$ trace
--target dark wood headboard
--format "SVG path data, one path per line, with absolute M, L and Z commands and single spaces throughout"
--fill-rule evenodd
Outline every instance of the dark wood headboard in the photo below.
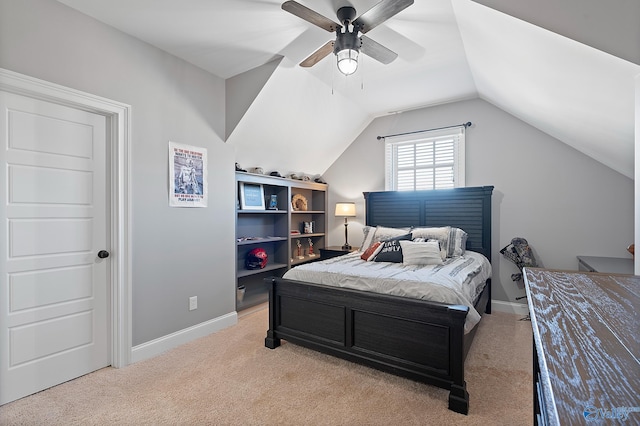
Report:
M 468 235 L 466 249 L 481 253 L 491 260 L 491 197 L 494 186 L 482 186 L 435 190 L 411 191 L 391 191 L 369 192 L 364 193 L 366 213 L 366 224 L 372 226 L 403 227 L 428 227 L 450 226 L 463 229 Z

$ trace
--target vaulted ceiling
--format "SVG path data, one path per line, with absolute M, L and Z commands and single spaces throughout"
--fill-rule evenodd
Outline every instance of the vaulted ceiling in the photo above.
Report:
M 419 0 L 366 35 L 399 54 L 398 59 L 386 66 L 364 56 L 355 75 L 344 77 L 337 70 L 333 54 L 308 69 L 297 65 L 334 36 L 281 9 L 281 0 L 58 0 L 63 3 L 179 57 L 227 80 L 227 142 L 235 146 L 237 160 L 245 167 L 260 166 L 269 170 L 322 173 L 375 117 L 404 110 L 479 97 L 633 179 L 635 78 L 640 74 L 640 1 L 620 0 L 612 4 L 595 0 L 476 0 Z M 358 16 L 374 6 L 379 0 L 298 0 L 302 4 L 337 22 L 335 11 L 346 4 L 356 8 Z

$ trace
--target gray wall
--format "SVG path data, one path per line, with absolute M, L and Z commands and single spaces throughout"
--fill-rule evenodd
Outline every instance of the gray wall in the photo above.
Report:
M 132 163 L 133 318 L 133 344 L 137 345 L 223 315 L 235 310 L 234 266 L 234 152 L 224 144 L 225 82 L 175 57 L 113 29 L 52 0 L 0 0 L 0 67 L 132 105 Z M 168 208 L 168 141 L 205 147 L 209 155 L 209 207 L 201 209 Z M 188 311 L 188 296 L 198 296 L 198 310 Z
M 0 0 L 0 67 L 132 105 L 133 317 L 133 345 L 137 345 L 229 313 L 235 309 L 234 266 L 234 150 L 223 142 L 225 131 L 225 81 L 151 46 L 100 23 L 53 0 Z M 510 301 L 524 292 L 508 278 L 516 268 L 497 253 L 514 235 L 528 238 L 545 267 L 576 269 L 576 254 L 628 257 L 624 249 L 633 239 L 633 181 L 621 175 L 483 101 L 474 100 L 418 110 L 376 119 L 324 174 L 330 185 L 330 206 L 337 201 L 357 201 L 359 214 L 349 227 L 351 244 L 360 244 L 363 218 L 362 191 L 384 190 L 384 146 L 375 136 L 472 121 L 475 125 L 467 131 L 467 185 L 494 185 L 494 299 Z M 205 147 L 209 152 L 210 203 L 206 209 L 174 209 L 168 207 L 168 140 Z M 330 244 L 342 245 L 344 237 L 341 219 L 331 220 Z M 188 312 L 188 296 L 198 296 L 199 310 Z
M 634 241 L 638 243 L 640 249 L 640 75 L 637 75 L 635 83 L 635 164 L 635 205 L 636 209 L 635 220 L 635 237 Z M 640 275 L 640 251 L 639 256 L 634 258 L 634 271 L 635 275 Z
M 493 185 L 492 263 L 494 270 L 493 299 L 515 303 L 515 297 L 524 295 L 523 285 L 513 283 L 509 276 L 518 269 L 498 253 L 515 236 L 527 238 L 543 267 L 577 270 L 577 255 L 630 257 L 625 248 L 634 241 L 634 181 L 622 175 L 482 100 L 476 99 L 411 111 L 378 118 L 371 123 L 324 175 L 330 186 L 329 199 L 330 206 L 339 201 L 356 201 L 358 214 L 349 227 L 350 243 L 356 245 L 362 242 L 361 226 L 364 222 L 363 191 L 384 190 L 384 142 L 376 140 L 376 136 L 440 127 L 471 121 L 474 125 L 466 131 L 466 186 Z M 333 218 L 330 222 L 329 244 L 343 245 L 344 231 L 341 219 Z
M 637 23 L 637 18 L 640 14 L 640 2 L 629 0 L 612 3 L 599 0 L 538 0 L 534 2 L 526 0 L 473 0 L 479 3 L 551 31 L 634 63 L 640 64 L 640 27 Z

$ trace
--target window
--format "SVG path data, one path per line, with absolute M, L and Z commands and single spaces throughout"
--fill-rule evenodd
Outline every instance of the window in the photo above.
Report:
M 452 188 L 465 186 L 465 180 L 464 167 L 465 163 L 464 148 L 465 139 L 464 134 L 464 126 L 459 127 L 386 137 L 385 142 L 385 182 L 386 190 L 419 190 Z

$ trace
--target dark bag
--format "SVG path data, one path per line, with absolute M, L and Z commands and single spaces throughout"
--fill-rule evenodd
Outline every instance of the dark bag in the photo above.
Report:
M 538 267 L 538 265 L 532 250 L 526 239 L 519 237 L 514 237 L 507 246 L 500 250 L 500 253 L 515 264 L 519 268 L 521 272 L 516 274 L 512 274 L 511 277 L 513 281 L 518 281 L 522 279 L 522 269 L 525 267 Z

